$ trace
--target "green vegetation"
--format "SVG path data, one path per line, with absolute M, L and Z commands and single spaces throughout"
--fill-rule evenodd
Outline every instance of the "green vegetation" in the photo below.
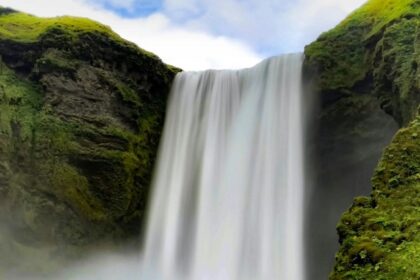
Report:
M 88 32 L 98 32 L 108 36 L 116 40 L 121 41 L 123 40 L 108 27 L 88 19 L 71 17 L 67 16 L 52 18 L 40 18 L 28 14 L 15 12 L 0 16 L 0 38 L 23 42 L 36 42 L 44 34 L 52 28 L 59 28 L 67 30 L 76 40 L 78 35 Z
M 65 16 L 50 18 L 41 18 L 28 14 L 14 11 L 0 6 L 0 40 L 9 40 L 22 43 L 35 43 L 41 40 L 50 33 L 61 33 L 65 34 L 64 38 L 67 44 L 77 43 L 83 35 L 90 34 L 97 34 L 115 42 L 122 46 L 126 47 L 156 59 L 159 59 L 154 54 L 138 47 L 122 38 L 109 27 L 102 24 L 86 18 L 82 18 Z M 180 70 L 169 65 L 172 71 L 178 72 Z M 59 40 L 58 35 L 54 40 Z
M 396 20 L 400 20 L 402 18 L 415 17 L 419 15 L 420 11 L 420 6 L 417 0 L 371 0 L 344 20 L 338 27 L 329 33 L 330 36 L 338 35 L 346 29 L 349 25 L 354 24 L 367 23 L 371 26 L 369 32 L 366 34 L 364 39 L 367 39 L 381 31 L 385 26 Z
M 359 197 L 355 199 L 352 207 L 343 215 L 338 227 L 341 246 L 336 258 L 336 264 L 330 279 L 336 280 L 401 279 L 420 279 L 420 215 L 420 117 L 418 116 L 420 100 L 420 74 L 418 66 L 420 62 L 420 2 L 416 0 L 370 0 L 332 30 L 321 35 L 317 41 L 306 47 L 306 69 L 318 75 L 315 82 L 322 97 L 325 108 L 322 113 L 330 119 L 338 121 L 335 128 L 331 128 L 335 133 L 351 142 L 353 132 L 357 127 L 357 118 L 342 121 L 347 111 L 358 109 L 353 105 L 359 99 L 375 97 L 379 100 L 382 109 L 393 116 L 402 128 L 395 137 L 392 143 L 385 151 L 372 179 L 373 191 L 370 197 Z M 343 104 L 347 104 L 352 108 L 342 109 Z M 369 135 L 364 131 L 364 138 Z M 336 112 L 337 116 L 330 112 Z
M 167 96 L 173 79 L 178 69 L 164 64 L 158 57 L 122 39 L 107 27 L 87 19 L 64 17 L 44 19 L 6 9 L 0 7 L 0 221 L 3 228 L 0 232 L 0 241 L 8 246 L 0 246 L 0 255 L 9 255 L 4 250 L 13 252 L 13 259 L 0 263 L 0 279 L 8 264 L 17 269 L 41 271 L 45 268 L 15 260 L 26 259 L 25 252 L 32 254 L 34 247 L 38 248 L 40 256 L 52 256 L 56 259 L 79 256 L 98 244 L 105 243 L 116 245 L 138 237 L 140 231 L 155 158 L 162 128 Z
M 420 3 L 416 0 L 371 0 L 347 18 L 334 29 L 321 35 L 317 41 L 307 46 L 305 50 L 307 67 L 320 74 L 318 84 L 321 91 L 327 92 L 336 91 L 338 95 L 347 95 L 352 91 L 358 91 L 360 87 L 373 82 L 372 88 L 381 99 L 384 109 L 395 117 L 400 124 L 407 124 L 414 118 L 416 111 L 415 105 L 419 100 L 418 94 L 419 84 L 418 65 L 420 61 L 419 27 L 420 23 Z
M 339 234 L 342 245 L 337 257 L 337 263 L 331 279 L 377 279 L 388 280 L 401 279 L 414 280 L 420 278 L 420 270 L 418 265 L 420 261 L 420 160 L 420 116 L 408 127 L 400 130 L 390 146 L 386 150 L 372 180 L 374 190 L 371 197 L 362 197 L 356 198 L 352 207 L 343 216 L 338 227 Z

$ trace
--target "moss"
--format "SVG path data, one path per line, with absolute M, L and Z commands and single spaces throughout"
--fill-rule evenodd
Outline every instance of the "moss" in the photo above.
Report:
M 306 60 L 306 66 L 319 74 L 319 79 L 317 83 L 320 92 L 329 92 L 334 91 L 338 94 L 344 95 L 350 91 L 358 91 L 362 87 L 370 86 L 381 99 L 385 110 L 393 115 L 400 124 L 406 124 L 414 118 L 416 111 L 415 104 L 420 103 L 419 92 L 420 85 L 417 65 L 420 63 L 419 48 L 420 5 L 417 0 L 370 0 L 332 30 L 321 35 L 316 41 L 305 48 Z
M 27 42 L 33 42 L 39 40 L 41 35 L 42 35 L 52 28 L 60 28 L 65 30 L 72 34 L 75 40 L 79 34 L 89 32 L 97 32 L 105 34 L 116 40 L 122 41 L 122 39 L 108 27 L 88 19 L 71 17 L 66 16 L 53 18 L 41 18 L 22 13 L 9 13 L 0 15 L 0 38 L 14 40 L 12 41 Z
M 333 132 L 328 135 L 327 139 L 334 137 L 331 146 L 341 142 L 352 144 L 353 139 L 367 139 L 371 133 L 360 128 L 365 124 L 360 123 L 359 115 L 368 114 L 373 110 L 362 105 L 364 100 L 377 99 L 382 109 L 393 117 L 402 128 L 384 153 L 372 179 L 373 190 L 371 196 L 355 198 L 353 205 L 342 217 L 337 227 L 341 246 L 336 258 L 336 264 L 330 279 L 420 279 L 418 250 L 419 246 L 420 180 L 420 152 L 418 107 L 420 103 L 420 78 L 418 66 L 420 62 L 420 2 L 416 0 L 370 0 L 333 29 L 321 35 L 316 41 L 305 48 L 305 69 L 315 77 L 314 82 L 322 100 L 321 131 Z M 339 151 L 345 161 L 346 149 Z
M 73 166 L 61 162 L 51 163 L 46 162 L 43 167 L 39 168 L 46 174 L 48 174 L 49 180 L 54 189 L 52 190 L 62 199 L 67 203 L 71 205 L 73 209 L 86 219 L 92 222 L 102 222 L 107 219 L 105 210 L 103 208 L 100 201 L 89 192 L 89 183 L 86 177 L 82 176 Z
M 407 128 L 402 128 L 390 147 L 386 151 L 381 162 L 379 164 L 374 177 L 372 180 L 374 189 L 374 191 L 379 192 L 400 186 L 419 179 L 418 176 L 420 169 L 420 138 L 412 135 L 417 135 L 420 131 L 420 118 L 418 118 Z
M 369 0 L 366 4 L 346 18 L 335 30 L 331 31 L 331 35 L 334 36 L 334 32 L 340 32 L 342 28 L 346 28 L 349 23 L 356 22 L 358 23 L 363 22 L 369 23 L 371 26 L 369 32 L 365 35 L 365 39 L 375 35 L 379 32 L 387 25 L 396 20 L 406 17 L 417 17 L 420 11 L 420 6 L 417 1 L 409 0 Z
M 141 106 L 141 100 L 139 99 L 139 95 L 129 86 L 120 81 L 116 80 L 112 80 L 113 85 L 114 85 L 118 92 L 121 96 L 123 100 L 123 101 L 132 103 L 138 106 Z
M 81 257 L 86 246 L 92 247 L 101 243 L 120 244 L 138 238 L 140 231 L 153 165 L 162 128 L 167 96 L 174 76 L 178 69 L 166 65 L 156 56 L 122 39 L 105 26 L 87 19 L 66 17 L 52 18 L 40 18 L 0 8 L 0 220 L 10 231 L 8 243 L 30 248 L 35 247 L 52 252 L 58 252 L 61 257 Z M 26 267 L 25 261 L 19 267 Z
M 398 23 L 389 27 L 384 31 L 383 36 L 376 46 L 375 55 L 381 59 L 376 59 L 375 69 L 373 69 L 373 75 L 375 83 L 375 93 L 380 99 L 385 110 L 394 116 L 400 124 L 406 124 L 414 118 L 417 112 L 417 106 L 420 102 L 419 91 L 420 93 L 420 77 L 417 66 L 420 61 L 420 30 L 419 32 L 420 21 L 415 19 L 402 19 Z
M 337 255 L 337 263 L 330 279 L 418 279 L 420 272 L 418 265 L 420 261 L 420 225 L 419 221 L 420 205 L 420 138 L 412 136 L 420 133 L 420 117 L 417 117 L 408 127 L 400 130 L 389 147 L 385 151 L 372 180 L 374 190 L 370 198 L 357 198 L 351 208 L 343 216 L 338 226 L 341 248 Z
M 32 137 L 32 133 L 34 124 L 34 115 L 36 110 L 40 107 L 41 101 L 41 96 L 38 89 L 32 84 L 26 81 L 19 79 L 4 63 L 2 66 L 2 73 L 0 76 L 0 108 L 0 132 L 4 135 L 12 137 L 19 137 L 20 140 L 25 141 Z
M 41 73 L 53 72 L 74 75 L 81 62 L 71 58 L 72 57 L 66 57 L 66 55 L 62 53 L 55 49 L 49 49 L 44 53 L 42 57 L 37 60 L 36 69 L 34 69 L 34 74 L 38 75 Z

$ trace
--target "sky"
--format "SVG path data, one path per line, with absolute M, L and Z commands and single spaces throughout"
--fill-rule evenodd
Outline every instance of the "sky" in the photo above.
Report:
M 305 45 L 313 41 L 323 32 L 328 30 L 337 24 L 356 8 L 363 4 L 366 0 L 0 0 L 1 5 L 39 16 L 49 17 L 67 15 L 91 18 L 107 25 L 124 38 L 133 42 L 142 48 L 157 54 L 163 61 L 186 70 L 225 69 L 236 69 L 250 67 L 265 58 L 286 53 L 302 52 Z

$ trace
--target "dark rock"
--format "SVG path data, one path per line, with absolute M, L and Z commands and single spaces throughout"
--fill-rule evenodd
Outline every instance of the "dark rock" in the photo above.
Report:
M 386 193 L 381 186 L 381 193 L 391 197 L 386 200 L 372 189 L 371 177 L 385 147 L 399 128 L 409 125 L 416 117 L 420 101 L 419 64 L 420 8 L 418 0 L 400 1 L 389 1 L 371 0 L 330 31 L 322 34 L 317 41 L 306 47 L 305 70 L 313 79 L 320 99 L 320 111 L 318 119 L 318 126 L 312 139 L 314 143 L 312 150 L 315 171 L 313 175 L 315 186 L 308 199 L 309 209 L 308 241 L 311 245 L 308 251 L 310 279 L 326 279 L 334 261 L 334 251 L 338 250 L 335 267 L 330 279 L 416 279 L 420 272 L 409 268 L 416 261 L 410 255 L 419 243 L 415 239 L 399 238 L 404 234 L 399 227 L 387 228 L 371 224 L 375 219 L 389 225 L 394 223 L 391 213 L 395 213 L 402 220 L 415 216 L 413 209 L 399 209 L 398 203 L 403 202 L 417 208 L 415 198 L 405 196 L 418 192 L 418 185 L 404 190 L 404 182 L 414 174 L 405 173 L 388 178 Z M 332 226 L 339 221 L 339 217 L 351 204 L 353 197 L 357 197 L 353 207 L 342 216 L 338 228 L 340 244 L 333 243 Z M 405 160 L 411 167 L 401 162 L 402 167 L 418 171 L 418 157 L 407 154 Z M 408 142 L 397 145 L 401 138 L 390 145 L 398 155 L 405 146 L 413 148 Z M 396 240 L 406 240 L 406 250 L 396 251 Z M 393 164 L 378 167 L 384 173 L 393 172 Z M 389 153 L 381 162 L 394 161 L 393 154 Z M 410 130 L 419 129 L 415 124 L 411 124 Z M 360 196 L 370 194 L 370 198 L 360 199 Z M 401 270 L 405 262 L 408 269 Z M 378 168 L 372 181 L 377 178 Z M 387 235 L 392 242 L 385 241 Z M 404 134 L 404 127 L 398 134 Z M 325 224 L 331 229 L 326 231 Z
M 6 242 L 7 246 L 0 246 L 0 255 L 7 255 L 6 251 L 11 251 L 9 260 L 0 260 L 0 264 L 8 266 L 18 259 L 27 257 L 20 248 L 30 251 L 38 247 L 37 254 L 54 255 L 56 259 L 74 257 L 85 254 L 87 249 L 105 243 L 117 246 L 138 238 L 140 233 L 145 209 L 145 203 L 164 119 L 167 98 L 173 78 L 178 70 L 166 65 L 157 57 L 120 38 L 102 26 L 92 23 L 92 29 L 77 33 L 64 25 L 55 23 L 36 39 L 0 38 L 0 64 L 3 70 L 0 79 L 0 220 L 5 230 L 0 232 L 0 242 Z M 23 261 L 15 266 L 29 267 Z

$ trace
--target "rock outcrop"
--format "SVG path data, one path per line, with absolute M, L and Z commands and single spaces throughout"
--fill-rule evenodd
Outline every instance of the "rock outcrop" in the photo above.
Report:
M 338 226 L 340 245 L 331 279 L 418 279 L 420 274 L 419 263 L 420 237 L 419 233 L 420 205 L 420 173 L 418 110 L 420 99 L 420 6 L 419 0 L 371 0 L 352 14 L 334 29 L 321 35 L 317 41 L 306 47 L 306 69 L 316 77 L 314 82 L 321 97 L 320 129 L 317 135 L 320 166 L 327 167 L 318 172 L 317 188 L 340 189 L 343 194 L 348 187 L 360 195 L 367 195 L 366 190 L 367 185 L 371 193 L 370 197 L 359 197 L 355 199 L 353 205 L 343 216 Z M 372 181 L 368 186 L 365 162 L 376 163 L 380 157 L 379 151 L 390 138 L 396 127 L 382 114 L 380 110 L 390 115 L 402 128 L 384 153 Z M 332 193 L 323 192 L 327 196 Z
M 77 258 L 93 248 L 121 245 L 139 236 L 155 157 L 165 114 L 167 96 L 174 76 L 179 70 L 165 64 L 157 57 L 124 40 L 105 26 L 86 19 L 67 17 L 39 18 L 0 7 L 0 279 L 10 269 L 25 273 L 50 271 L 59 259 Z M 314 175 L 315 189 L 308 198 L 309 208 L 308 238 L 313 245 L 308 252 L 311 279 L 325 279 L 335 248 L 333 231 L 328 232 L 328 227 L 318 227 L 319 223 L 333 225 L 357 195 L 369 195 L 355 198 L 352 206 L 341 218 L 338 227 L 340 245 L 331 279 L 419 279 L 420 223 L 419 219 L 420 205 L 420 121 L 419 117 L 420 91 L 420 2 L 416 0 L 371 0 L 334 29 L 321 35 L 318 40 L 306 48 L 305 71 L 315 78 L 313 82 L 321 97 L 318 128 L 315 138 L 314 159 L 319 167 Z M 371 182 L 372 172 L 382 155 Z M 389 145 L 399 127 L 399 132 Z
M 67 17 L 44 19 L 0 7 L 0 241 L 0 263 L 2 267 L 17 267 L 23 263 L 25 257 L 32 258 L 31 263 L 36 264 L 38 254 L 55 257 L 60 251 L 76 255 L 82 248 L 97 246 L 102 243 L 116 243 L 138 237 L 153 167 L 162 128 L 167 98 L 173 78 L 178 70 L 165 64 L 157 57 L 122 39 L 107 27 L 86 19 Z M 48 248 L 48 250 L 35 250 L 35 248 Z

